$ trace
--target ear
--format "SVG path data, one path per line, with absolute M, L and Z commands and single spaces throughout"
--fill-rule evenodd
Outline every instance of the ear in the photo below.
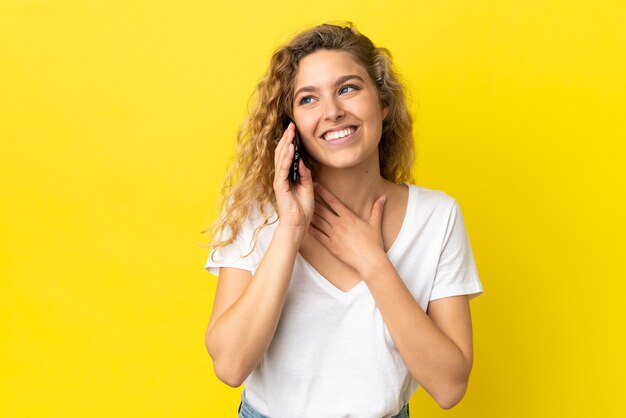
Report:
M 389 112 L 389 108 L 387 107 L 383 107 L 382 110 L 382 120 L 384 121 L 387 117 Z

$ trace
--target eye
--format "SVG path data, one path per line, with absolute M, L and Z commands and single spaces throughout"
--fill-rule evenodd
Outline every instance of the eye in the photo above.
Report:
M 308 104 L 312 102 L 313 98 L 312 96 L 305 96 L 300 99 L 299 99 L 298 103 L 301 105 L 303 105 Z
M 355 91 L 361 89 L 357 86 L 352 84 L 347 84 L 349 85 L 345 85 L 340 88 L 339 93 L 342 94 L 348 93 L 352 91 Z

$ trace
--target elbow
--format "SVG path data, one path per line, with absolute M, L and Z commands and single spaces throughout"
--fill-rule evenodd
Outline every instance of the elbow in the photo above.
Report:
M 445 393 L 436 398 L 435 399 L 437 403 L 442 409 L 447 410 L 451 409 L 459 403 L 463 398 L 466 392 L 467 388 L 467 384 L 462 384 L 445 392 Z
M 245 379 L 242 375 L 232 371 L 234 370 L 230 367 L 224 367 L 220 364 L 214 361 L 214 371 L 217 378 L 224 383 L 232 388 L 236 388 L 240 387 L 243 383 Z
M 227 361 L 221 356 L 217 355 L 216 348 L 210 342 L 208 332 L 205 341 L 205 345 L 208 353 L 213 361 L 214 372 L 217 378 L 224 383 L 233 388 L 237 388 L 242 385 L 246 377 L 243 373 L 238 373 L 239 368 L 233 366 L 233 361 Z
M 449 410 L 461 402 L 465 395 L 468 387 L 472 366 L 471 359 L 466 365 L 461 374 L 456 377 L 453 381 L 449 381 L 446 385 L 443 386 L 435 398 L 438 405 L 445 410 Z
M 235 366 L 235 363 L 231 360 L 226 359 L 222 357 L 217 357 L 210 352 L 210 355 L 213 361 L 214 373 L 218 379 L 227 385 L 233 388 L 237 388 L 242 385 L 247 375 L 240 372 L 241 368 Z

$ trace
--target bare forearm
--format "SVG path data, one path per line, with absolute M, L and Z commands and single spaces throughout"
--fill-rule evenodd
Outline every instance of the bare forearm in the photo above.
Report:
M 469 377 L 471 365 L 457 345 L 438 328 L 413 297 L 400 278 L 390 261 L 385 257 L 378 260 L 375 267 L 363 274 L 365 281 L 373 296 L 393 340 L 410 372 L 424 389 L 443 407 L 451 407 L 463 396 Z
M 269 346 L 278 324 L 292 273 L 295 259 L 302 237 L 290 230 L 281 229 L 279 224 L 269 246 L 248 286 L 240 297 L 212 326 L 207 337 L 207 347 L 217 369 L 222 369 L 222 375 L 231 376 L 228 383 L 237 386 L 252 372 Z

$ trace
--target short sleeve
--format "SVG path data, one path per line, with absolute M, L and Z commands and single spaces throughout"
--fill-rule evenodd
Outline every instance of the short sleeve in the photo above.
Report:
M 451 211 L 449 215 L 440 256 L 435 276 L 433 288 L 431 293 L 430 300 L 438 299 L 451 296 L 468 295 L 471 300 L 484 292 L 478 274 L 469 239 L 458 203 L 455 199 L 451 206 Z
M 234 241 L 226 246 L 211 250 L 205 265 L 205 270 L 214 275 L 219 277 L 219 269 L 222 267 L 232 267 L 247 270 L 254 274 L 260 262 L 260 257 L 257 249 L 253 249 L 253 231 L 248 223 L 243 223 L 238 234 Z M 221 236 L 225 236 L 225 231 Z

